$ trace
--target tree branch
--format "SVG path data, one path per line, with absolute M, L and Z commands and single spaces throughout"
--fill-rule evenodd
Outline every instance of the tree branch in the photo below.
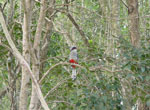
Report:
M 126 3 L 122 0 L 121 1 L 125 6 L 128 10 L 129 9 Z
M 0 42 L 0 46 L 4 47 L 5 48 L 11 52 L 12 52 L 12 49 L 8 46 Z
M 42 0 L 41 4 L 42 4 L 40 11 L 40 14 L 38 22 L 36 31 L 35 35 L 34 44 L 34 49 L 38 50 L 40 45 L 40 40 L 41 42 L 40 37 L 41 39 L 42 26 L 46 13 L 45 9 L 46 11 L 46 0 Z
M 89 43 L 86 37 L 84 32 L 79 26 L 69 12 L 68 14 L 67 12 L 67 15 L 69 19 L 74 25 L 79 32 L 82 37 L 82 40 L 83 38 L 85 45 L 86 43 L 86 46 L 90 47 Z
M 2 99 L 5 95 L 7 92 L 8 90 L 9 92 L 9 88 L 7 86 L 7 88 L 1 91 L 0 94 L 0 99 Z
M 34 75 L 33 74 L 33 73 L 30 67 L 23 57 L 18 50 L 15 45 L 13 41 L 12 40 L 6 25 L 3 15 L 0 9 L 0 22 L 2 26 L 2 28 L 4 32 L 6 38 L 9 44 L 12 49 L 12 52 L 15 57 L 20 61 L 20 64 L 25 66 L 28 70 L 32 80 L 36 87 L 36 91 L 38 95 L 40 102 L 41 100 L 42 107 L 46 110 L 50 110 L 44 98 L 39 85 Z
M 71 63 L 65 62 L 60 62 L 56 64 L 47 70 L 47 71 L 40 80 L 39 83 L 41 84 L 44 78 L 48 75 L 51 70 L 57 66 L 62 65 L 72 65 Z M 81 68 L 85 69 L 85 67 L 81 66 L 78 64 L 73 64 L 74 65 Z
M 93 66 L 88 69 L 91 71 L 97 71 L 101 70 L 106 71 L 112 73 L 118 72 L 122 72 L 122 70 L 118 70 L 114 71 L 110 70 L 109 69 L 104 67 L 100 65 L 98 66 Z
M 51 89 L 50 89 L 46 95 L 43 97 L 46 99 L 50 93 L 51 94 L 53 92 L 59 87 L 66 82 L 67 82 L 68 79 L 69 79 L 71 78 L 67 78 L 67 79 L 63 80 L 56 84 L 56 86 L 55 86 Z M 41 110 L 41 106 L 40 106 L 38 110 Z
M 82 37 L 82 39 L 83 39 L 85 44 L 86 44 L 87 47 L 90 47 L 89 43 L 86 37 L 84 32 L 81 28 L 76 22 L 74 18 L 73 18 L 69 12 L 69 5 L 63 5 L 66 6 L 67 10 L 67 13 L 66 13 L 69 19 L 73 24 L 79 32 Z M 64 1 L 66 2 L 64 3 L 69 4 L 69 1 L 67 0 Z

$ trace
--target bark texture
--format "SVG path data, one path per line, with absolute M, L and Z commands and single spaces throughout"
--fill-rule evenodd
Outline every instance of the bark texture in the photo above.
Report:
M 24 58 L 20 53 L 16 47 L 13 41 L 14 40 L 12 40 L 7 27 L 6 25 L 2 11 L 0 9 L 0 22 L 6 38 L 12 50 L 13 55 L 15 56 L 20 63 L 20 64 L 25 66 L 27 68 L 32 80 L 36 87 L 36 91 L 38 95 L 38 97 L 40 100 L 41 104 L 44 109 L 45 110 L 50 110 L 44 98 L 39 85 L 34 75 L 33 76 L 33 72 L 32 72 L 30 67 L 29 65 Z
M 140 34 L 139 31 L 139 20 L 138 5 L 138 0 L 127 0 L 128 8 L 128 20 L 129 24 L 128 22 L 129 26 L 129 30 L 131 39 L 131 42 L 133 46 L 138 47 L 139 45 Z
M 10 99 L 11 103 L 10 110 L 17 110 L 17 104 L 16 89 L 16 80 L 17 74 L 15 70 L 15 66 L 17 66 L 13 64 L 14 60 L 14 58 L 11 52 L 9 52 L 8 54 L 7 63 L 8 75 L 9 89 L 10 87 L 9 91 Z M 15 2 L 12 0 L 10 0 L 10 3 L 8 8 L 7 9 L 8 13 L 7 11 L 7 20 L 6 18 L 7 25 L 11 28 L 10 31 L 9 31 L 13 39 L 15 39 L 12 34 L 13 32 L 13 26 L 14 28 L 13 24 L 14 10 Z
M 29 45 L 30 29 L 31 20 L 31 16 L 32 10 L 31 11 L 32 5 L 32 0 L 25 0 L 26 7 L 27 11 L 24 11 L 24 16 L 23 25 L 22 30 L 23 28 L 23 56 L 29 65 L 30 65 L 30 57 L 29 48 L 30 50 Z M 19 106 L 19 110 L 27 110 L 28 98 L 29 86 L 28 88 L 29 84 L 29 81 L 30 77 L 28 71 L 28 69 L 24 66 L 22 66 L 22 75 L 21 88 L 20 97 Z
M 46 13 L 46 4 L 47 0 L 42 0 L 41 3 L 40 15 L 39 18 L 37 27 L 34 41 L 34 45 L 33 46 L 35 59 L 32 60 L 32 70 L 37 81 L 38 79 L 39 81 L 40 66 L 40 43 L 41 39 L 42 27 L 43 25 L 41 24 L 43 24 Z M 39 101 L 36 90 L 36 87 L 34 83 L 32 83 L 32 90 L 31 99 L 30 103 L 29 110 L 36 110 L 38 109 L 40 104 Z
M 139 47 L 140 36 L 139 27 L 139 19 L 138 4 L 138 0 L 127 0 L 128 7 L 128 11 L 129 25 L 129 29 L 131 40 L 132 45 L 136 47 Z M 150 109 L 146 106 L 147 105 L 139 100 L 137 101 L 139 101 L 138 106 L 138 110 L 148 110 Z
M 115 42 L 116 39 L 114 38 L 118 38 L 120 34 L 120 26 L 119 15 L 120 17 L 119 13 L 120 9 L 119 4 L 120 0 L 112 0 L 112 4 L 111 9 L 112 10 L 110 14 L 110 18 L 111 18 L 113 19 L 107 21 L 110 22 L 111 25 L 110 26 L 111 36 L 108 36 L 109 40 L 108 38 L 109 41 L 108 46 L 109 44 L 108 49 L 108 53 L 114 56 L 112 57 L 115 57 L 115 52 L 116 54 L 114 46 L 116 41 Z
M 9 91 L 10 99 L 11 103 L 10 110 L 17 110 L 17 106 L 16 93 L 16 75 L 14 69 L 13 62 L 12 64 L 13 60 L 13 56 L 10 52 L 7 60 L 8 77 L 9 87 L 10 88 Z
M 100 11 L 103 16 L 106 17 L 107 16 L 108 8 L 108 4 L 107 6 L 108 2 L 107 4 L 108 1 L 104 0 L 99 0 L 100 7 Z
M 52 34 L 53 25 L 52 21 L 53 23 L 53 17 L 52 15 L 54 12 L 53 8 L 54 10 L 53 5 L 55 4 L 55 0 L 51 0 L 51 2 L 49 4 L 50 7 L 47 14 L 49 21 L 46 21 L 46 32 L 43 38 L 43 42 L 42 43 L 40 57 L 41 55 L 40 61 L 41 65 L 40 63 L 40 72 L 45 72 L 43 71 L 44 63 L 43 61 L 47 59 L 48 45 L 49 47 L 50 42 L 50 38 Z

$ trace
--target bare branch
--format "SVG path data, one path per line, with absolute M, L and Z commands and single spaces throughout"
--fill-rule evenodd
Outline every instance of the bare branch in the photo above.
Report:
M 35 36 L 34 43 L 34 49 L 38 49 L 37 50 L 39 49 L 41 34 L 42 30 L 42 25 L 45 17 L 46 11 L 45 13 L 46 7 L 46 0 L 42 0 L 42 2 L 40 3 L 42 3 L 40 11 L 40 14 L 38 22 Z
M 65 79 L 65 80 L 58 82 L 60 83 L 55 84 L 57 85 L 53 87 L 44 97 L 46 99 L 48 95 L 55 91 L 57 88 L 66 82 L 67 82 L 68 79 L 71 79 L 69 78 Z
M 9 92 L 9 88 L 7 86 L 7 88 L 1 91 L 0 94 L 0 99 L 2 99 L 5 95 L 7 92 L 8 90 Z
M 42 107 L 46 110 L 50 110 L 45 100 L 44 99 L 44 98 L 39 85 L 34 75 L 33 74 L 33 73 L 30 67 L 23 57 L 18 50 L 15 45 L 13 41 L 12 40 L 6 25 L 3 15 L 0 9 L 0 22 L 2 26 L 5 36 L 9 44 L 13 51 L 12 51 L 14 56 L 19 60 L 21 65 L 24 65 L 28 70 L 33 82 L 34 83 L 36 87 L 36 91 L 38 95 L 40 102 L 41 100 Z
M 86 46 L 89 47 L 90 47 L 88 40 L 86 37 L 84 32 L 81 28 L 76 22 L 75 20 L 69 12 L 69 6 L 67 5 L 63 5 L 67 7 L 67 13 L 66 11 L 62 11 L 58 10 L 59 11 L 66 14 L 69 19 L 75 27 L 79 32 L 82 37 L 82 39 L 83 39 Z M 65 0 L 66 4 L 69 4 L 69 1 L 67 0 Z
M 4 11 L 5 8 L 8 2 L 9 1 L 6 1 L 3 6 L 2 10 Z
M 110 70 L 109 69 L 104 67 L 100 65 L 98 66 L 93 66 L 88 69 L 91 71 L 97 71 L 101 70 L 106 71 L 112 73 L 118 72 L 122 72 L 122 70 L 118 70 L 114 71 Z
M 68 45 L 71 46 L 72 44 L 76 44 L 75 43 L 70 34 L 64 30 L 63 29 L 59 29 L 55 26 L 62 25 L 61 23 L 57 23 L 57 25 L 55 22 L 55 25 L 53 21 L 52 24 L 53 22 L 53 26 L 55 30 L 56 31 L 64 35 L 64 39 L 65 38 Z M 51 22 L 51 20 L 47 18 L 44 18 L 49 22 Z
M 87 44 L 85 45 L 89 47 L 90 46 L 88 41 L 86 37 L 84 32 L 79 26 L 69 12 L 68 14 L 67 12 L 67 15 L 69 19 L 74 25 L 79 32 L 82 37 L 82 38 L 84 41 L 84 43 Z
M 12 49 L 8 46 L 2 43 L 0 43 L 1 46 L 5 48 L 11 52 L 12 52 Z
M 49 73 L 52 69 L 60 65 L 73 65 L 67 62 L 60 62 L 56 64 L 47 70 L 47 71 L 40 80 L 39 83 L 41 84 L 44 79 Z M 83 69 L 85 69 L 85 67 L 81 66 L 78 64 L 72 64 Z
M 57 85 L 55 86 L 50 90 L 48 92 L 44 97 L 46 99 L 48 95 L 55 91 L 56 89 L 66 82 L 67 82 L 68 79 L 71 79 L 69 78 L 65 79 L 65 80 L 58 82 L 60 83 L 55 84 Z M 41 109 L 41 107 L 40 105 L 39 110 Z
M 125 6 L 128 10 L 128 7 L 126 3 L 122 0 L 121 1 Z
M 40 0 L 33 0 L 36 2 L 41 4 Z

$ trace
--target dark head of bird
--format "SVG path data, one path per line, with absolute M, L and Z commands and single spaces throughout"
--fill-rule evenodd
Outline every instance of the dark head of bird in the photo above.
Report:
M 75 49 L 77 49 L 74 45 L 71 49 L 71 51 Z

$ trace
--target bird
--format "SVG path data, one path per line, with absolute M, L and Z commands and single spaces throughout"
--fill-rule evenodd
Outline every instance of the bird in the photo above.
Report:
M 70 49 L 69 62 L 72 64 L 78 64 L 78 63 L 77 60 L 78 62 L 77 51 L 77 47 L 76 46 L 72 46 Z M 75 80 L 77 75 L 76 70 L 76 65 L 71 65 L 72 71 L 72 75 L 71 76 L 72 80 Z

